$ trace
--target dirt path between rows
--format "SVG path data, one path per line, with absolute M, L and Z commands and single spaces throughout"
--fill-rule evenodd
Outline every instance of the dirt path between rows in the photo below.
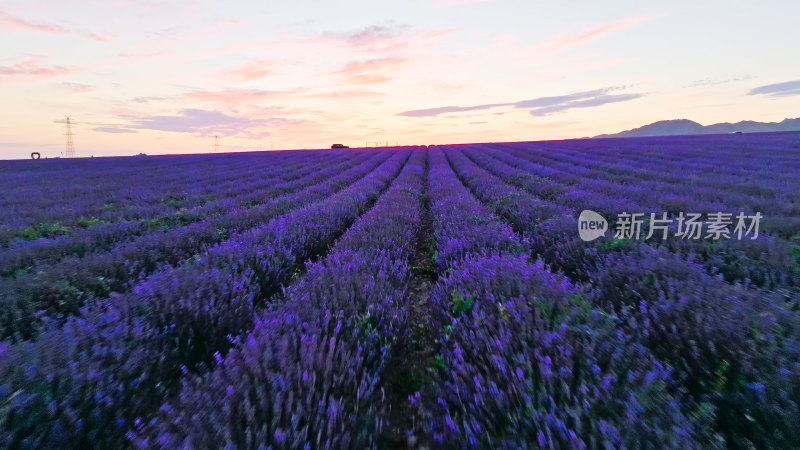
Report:
M 399 343 L 394 352 L 394 356 L 386 369 L 387 383 L 386 401 L 390 403 L 390 417 L 378 442 L 380 448 L 427 448 L 426 443 L 420 441 L 413 431 L 419 422 L 416 411 L 411 405 L 408 398 L 420 389 L 428 378 L 428 362 L 436 352 L 430 327 L 430 292 L 437 279 L 433 258 L 433 224 L 428 195 L 428 177 L 430 162 L 428 157 L 425 164 L 424 187 L 420 197 L 420 202 L 423 209 L 422 224 L 416 237 L 415 252 L 409 262 L 412 267 L 413 277 L 408 286 L 408 321 L 410 329 L 405 342 Z

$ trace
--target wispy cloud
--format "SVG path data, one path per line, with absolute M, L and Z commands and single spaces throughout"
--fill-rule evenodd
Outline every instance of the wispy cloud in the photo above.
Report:
M 745 80 L 751 78 L 748 76 L 728 76 L 730 77 L 716 78 L 709 77 L 693 81 L 688 87 L 713 86 L 725 84 L 733 82 Z
M 285 94 L 281 92 L 261 90 L 257 89 L 227 89 L 220 91 L 197 91 L 188 93 L 183 96 L 187 100 L 204 103 L 210 103 L 234 105 L 272 98 Z
M 91 129 L 94 131 L 106 133 L 136 133 L 136 131 L 124 128 L 111 127 L 107 127 L 103 126 L 105 127 L 96 127 Z
M 392 78 L 386 74 L 388 72 L 395 73 L 397 69 L 408 61 L 404 58 L 390 57 L 358 61 L 354 61 L 347 64 L 342 68 L 333 72 L 335 74 L 343 74 L 348 76 L 343 83 L 357 85 L 382 83 L 390 80 Z
M 579 95 L 577 94 L 561 101 L 544 106 L 542 106 L 531 109 L 530 114 L 536 116 L 543 116 L 558 112 L 563 112 L 571 109 L 580 108 L 594 107 L 612 103 L 624 102 L 642 97 L 643 94 L 634 93 L 628 94 L 609 94 L 605 91 L 592 91 Z M 524 108 L 527 106 L 521 105 L 515 105 L 519 108 Z
M 97 33 L 78 30 L 74 30 L 55 24 L 27 20 L 19 17 L 12 16 L 6 13 L 0 11 L 0 26 L 11 29 L 19 29 L 31 31 L 35 31 L 54 34 L 77 34 L 101 42 L 106 42 L 110 40 L 111 36 L 102 35 Z
M 72 93 L 83 93 L 92 91 L 93 87 L 89 85 L 81 83 L 64 82 L 60 85 L 67 90 Z
M 272 73 L 272 66 L 274 63 L 267 61 L 258 61 L 246 65 L 225 71 L 221 73 L 224 76 L 241 81 L 249 81 L 262 78 Z
M 800 95 L 800 80 L 790 81 L 772 84 L 760 86 L 750 90 L 749 95 L 764 95 L 776 97 Z
M 391 24 L 385 25 L 373 25 L 355 31 L 335 32 L 324 32 L 321 36 L 326 39 L 341 40 L 351 45 L 358 47 L 362 47 L 385 43 L 388 41 L 392 41 L 402 36 L 409 27 L 409 25 Z
M 391 80 L 392 79 L 384 75 L 376 74 L 365 74 L 361 75 L 357 75 L 347 78 L 344 82 L 344 84 L 355 85 L 365 85 L 383 83 Z
M 628 28 L 632 26 L 653 19 L 649 16 L 642 15 L 631 17 L 616 21 L 607 23 L 575 33 L 569 34 L 565 33 L 558 36 L 552 40 L 536 47 L 536 50 L 545 53 L 553 53 L 571 47 L 583 44 L 600 38 L 606 35 Z
M 70 30 L 64 27 L 57 25 L 31 21 L 12 16 L 4 12 L 0 12 L 0 25 L 6 28 L 19 29 L 57 34 L 66 34 L 70 33 Z
M 279 118 L 255 119 L 231 116 L 218 111 L 210 111 L 194 109 L 184 109 L 176 116 L 153 116 L 136 119 L 128 128 L 154 130 L 171 132 L 192 133 L 203 135 L 218 134 L 224 136 L 232 136 L 239 135 L 243 137 L 256 138 L 270 135 L 269 131 L 263 128 L 270 126 L 276 126 L 297 122 L 291 119 Z
M 315 98 L 334 99 L 338 100 L 343 99 L 386 96 L 386 93 L 365 89 L 352 89 L 348 90 L 341 90 L 329 92 L 319 92 L 306 94 L 301 97 L 305 98 Z
M 494 104 L 487 104 L 472 106 L 449 106 L 415 110 L 407 111 L 400 113 L 401 116 L 416 117 L 425 117 L 436 116 L 442 114 L 462 112 L 474 111 L 506 106 L 511 106 L 515 103 L 496 103 Z
M 133 98 L 133 101 L 139 103 L 148 103 L 156 101 L 162 101 L 167 99 L 163 97 L 153 96 L 143 96 L 141 97 L 137 97 Z
M 102 34 L 93 32 L 79 31 L 75 31 L 75 33 L 96 41 L 104 43 L 110 42 L 117 36 L 110 33 L 104 33 Z
M 634 93 L 624 94 L 610 94 L 610 92 L 623 88 L 617 87 L 611 87 L 602 89 L 592 90 L 557 96 L 549 96 L 509 103 L 496 103 L 471 106 L 449 106 L 408 111 L 398 114 L 402 116 L 415 117 L 426 117 L 437 116 L 441 114 L 474 111 L 484 110 L 502 107 L 512 107 L 522 109 L 530 109 L 530 114 L 536 116 L 542 116 L 571 109 L 593 107 L 611 103 L 622 102 L 640 98 L 643 94 Z
M 11 76 L 22 77 L 26 80 L 31 79 L 37 79 L 65 75 L 71 71 L 63 66 L 46 66 L 42 64 L 45 58 L 38 55 L 29 55 L 26 60 L 15 64 L 0 66 L 0 76 Z
M 173 55 L 173 52 L 168 50 L 162 49 L 157 50 L 144 52 L 122 52 L 115 55 L 119 58 L 128 61 L 132 60 L 135 61 L 140 61 L 147 60 L 169 56 Z
M 388 57 L 386 58 L 382 58 L 370 59 L 362 61 L 355 61 L 348 63 L 340 70 L 335 73 L 356 74 L 388 70 L 395 69 L 408 61 L 403 58 Z

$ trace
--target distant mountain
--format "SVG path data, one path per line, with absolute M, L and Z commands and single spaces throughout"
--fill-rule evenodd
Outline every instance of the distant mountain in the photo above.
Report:
M 739 132 L 745 133 L 789 131 L 800 131 L 800 118 L 786 119 L 780 122 L 766 122 L 744 121 L 736 123 L 721 123 L 705 126 L 691 120 L 683 119 L 659 121 L 648 125 L 614 134 L 605 134 L 597 136 L 597 138 L 612 137 L 636 137 L 682 135 L 711 134 L 723 134 Z

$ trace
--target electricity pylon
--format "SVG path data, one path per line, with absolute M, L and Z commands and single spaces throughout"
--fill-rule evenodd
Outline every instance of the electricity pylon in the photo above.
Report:
M 71 116 L 65 116 L 66 120 L 66 134 L 65 132 L 66 140 L 66 145 L 65 158 L 74 158 L 75 156 L 74 143 L 73 139 L 74 133 L 72 132 L 71 121 Z

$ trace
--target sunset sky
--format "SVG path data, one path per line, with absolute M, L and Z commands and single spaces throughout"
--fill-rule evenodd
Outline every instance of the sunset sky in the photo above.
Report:
M 677 1 L 663 2 L 607 1 L 544 2 L 528 0 L 333 1 L 188 1 L 122 0 L 0 1 L 0 159 L 27 158 L 33 150 L 52 158 L 64 151 L 64 114 L 73 115 L 76 156 L 212 152 L 217 134 L 223 151 L 329 147 L 333 142 L 357 146 L 389 141 L 391 145 L 559 139 L 622 131 L 662 119 L 686 118 L 705 124 L 746 120 L 771 121 L 800 117 L 799 1 Z

